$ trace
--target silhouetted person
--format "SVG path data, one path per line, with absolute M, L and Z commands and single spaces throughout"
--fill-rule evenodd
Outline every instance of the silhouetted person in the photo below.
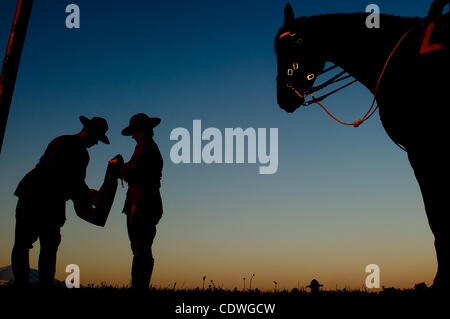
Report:
M 163 165 L 163 159 L 157 145 L 153 139 L 153 129 L 162 121 L 158 118 L 151 118 L 141 112 L 131 117 L 129 124 L 122 132 L 123 135 L 132 137 L 137 143 L 135 150 L 129 162 L 124 165 L 120 172 L 122 177 L 128 184 L 128 191 L 123 211 L 127 216 L 127 228 L 133 254 L 133 261 L 131 274 L 132 278 L 132 288 L 137 289 L 147 289 L 149 285 L 153 269 L 154 261 L 151 248 L 156 232 L 156 226 L 160 219 L 163 213 L 162 202 L 159 189 Z
M 81 115 L 80 120 L 84 127 L 78 134 L 61 136 L 54 139 L 48 146 L 36 167 L 27 174 L 20 182 L 15 192 L 18 197 L 16 212 L 16 219 L 15 240 L 12 252 L 12 266 L 16 284 L 20 286 L 28 285 L 29 279 L 29 249 L 33 248 L 33 244 L 39 238 L 40 243 L 39 268 L 40 286 L 51 286 L 54 280 L 57 250 L 61 240 L 60 229 L 65 222 L 65 204 L 67 200 L 72 199 L 77 214 L 86 216 L 93 212 L 92 200 L 97 191 L 89 189 L 85 182 L 86 170 L 89 160 L 89 155 L 87 149 L 101 141 L 106 144 L 110 143 L 105 134 L 108 129 L 107 120 L 94 116 L 91 120 Z
M 316 279 L 313 279 L 310 284 L 310 285 L 307 286 L 307 288 L 310 288 L 312 294 L 315 294 L 319 292 L 321 287 L 323 286 L 323 285 L 319 283 Z

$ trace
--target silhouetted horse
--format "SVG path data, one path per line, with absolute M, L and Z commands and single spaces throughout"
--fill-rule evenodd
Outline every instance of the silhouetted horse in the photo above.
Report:
M 448 156 L 445 150 L 449 140 L 448 122 L 450 113 L 449 102 L 449 53 L 448 14 L 440 15 L 435 19 L 428 18 L 422 19 L 380 15 L 380 28 L 367 28 L 365 22 L 368 14 L 338 14 L 296 18 L 289 3 L 285 9 L 285 21 L 275 40 L 278 64 L 277 87 L 277 98 L 279 106 L 288 112 L 292 112 L 305 103 L 305 98 L 313 89 L 313 83 L 323 71 L 326 62 L 331 62 L 343 69 L 374 93 L 383 68 L 394 47 L 398 45 L 389 62 L 383 75 L 376 95 L 381 121 L 387 133 L 394 142 L 402 145 L 405 149 L 421 190 L 429 223 L 434 236 L 438 263 L 438 269 L 433 286 L 442 287 L 450 282 L 449 245 L 450 229 L 449 218 L 448 187 L 449 177 Z

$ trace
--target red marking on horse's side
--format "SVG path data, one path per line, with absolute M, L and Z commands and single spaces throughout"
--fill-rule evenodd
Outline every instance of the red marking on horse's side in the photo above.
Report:
M 447 49 L 446 48 L 443 44 L 437 43 L 429 45 L 430 37 L 434 28 L 434 21 L 432 21 L 428 26 L 425 33 L 421 47 L 420 52 L 418 53 L 423 54 L 437 50 L 443 49 Z

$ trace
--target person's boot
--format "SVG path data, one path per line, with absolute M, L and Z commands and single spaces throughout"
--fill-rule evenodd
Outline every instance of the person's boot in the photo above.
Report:
M 138 258 L 137 256 L 133 256 L 132 266 L 131 271 L 131 287 L 132 289 L 136 289 L 138 278 L 137 279 L 138 275 Z
M 42 288 L 51 288 L 54 283 L 54 278 L 56 270 L 56 260 L 57 250 L 51 249 L 46 249 L 41 247 L 41 251 L 39 257 L 38 267 L 39 273 L 39 286 Z
M 154 264 L 154 259 L 150 256 L 133 256 L 132 273 L 132 288 L 136 290 L 141 290 L 143 291 L 148 289 L 150 282 Z
M 144 281 L 144 277 L 145 273 L 144 274 L 145 269 L 144 264 L 144 260 L 142 256 L 134 256 L 133 258 L 132 271 L 131 273 L 132 277 L 132 286 L 131 284 L 132 289 L 137 290 L 142 290 Z
M 146 256 L 144 260 L 144 270 L 143 285 L 144 289 L 148 289 L 150 284 L 152 274 L 154 265 L 154 260 L 152 256 Z
M 20 248 L 14 245 L 11 256 L 11 264 L 14 277 L 14 286 L 21 288 L 25 288 L 29 286 L 29 275 L 30 271 L 29 260 L 29 248 Z

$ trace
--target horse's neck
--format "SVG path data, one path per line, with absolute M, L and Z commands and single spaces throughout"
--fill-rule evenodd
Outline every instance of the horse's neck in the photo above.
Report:
M 298 18 L 299 28 L 305 30 L 314 30 L 314 44 L 327 61 L 332 62 L 342 68 L 364 85 L 371 91 L 374 92 L 377 80 L 388 56 L 397 42 L 401 37 L 417 19 L 415 18 L 406 18 L 384 15 L 380 15 L 380 28 L 367 28 L 365 22 L 368 14 L 341 14 L 317 16 L 308 18 Z

